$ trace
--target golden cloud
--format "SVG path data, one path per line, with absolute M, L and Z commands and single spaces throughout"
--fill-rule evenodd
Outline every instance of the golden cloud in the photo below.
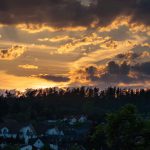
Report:
M 123 26 L 127 26 L 132 33 L 132 34 L 140 32 L 144 32 L 148 35 L 150 35 L 150 26 L 144 25 L 146 24 L 139 23 L 135 23 L 130 20 L 132 20 L 132 16 L 120 16 L 116 18 L 112 23 L 107 26 L 103 27 L 99 27 L 98 30 L 100 32 L 110 32 L 110 31 L 119 29 L 119 27 Z
M 109 25 L 105 27 L 102 27 L 98 28 L 99 32 L 110 32 L 112 30 L 119 29 L 120 26 L 125 26 L 123 25 L 128 26 L 131 19 L 131 18 L 129 15 L 128 17 L 124 16 L 120 16 L 118 17 Z
M 133 23 L 129 25 L 129 30 L 133 33 L 144 32 L 148 35 L 150 35 L 150 26 L 147 26 L 143 24 L 135 23 Z
M 79 31 L 86 31 L 87 29 L 87 27 L 79 26 L 75 26 L 77 27 L 66 27 L 61 29 L 61 30 L 66 31 L 70 31 L 74 32 Z
M 28 24 L 17 24 L 16 27 L 17 28 L 23 31 L 25 31 L 32 34 L 41 32 L 46 31 L 52 32 L 59 31 L 70 31 L 74 32 L 79 31 L 84 31 L 88 29 L 85 27 L 80 26 L 72 27 L 57 28 L 52 27 L 44 24 L 34 24 L 30 23 Z
M 149 47 L 150 49 L 150 43 L 145 43 L 141 44 L 141 46 Z
M 66 35 L 67 36 L 59 36 L 51 38 L 48 38 L 38 39 L 38 41 L 43 42 L 60 42 L 70 40 L 74 40 L 74 38 L 72 38 Z
M 16 45 L 17 46 L 12 46 L 11 48 L 7 49 L 1 49 L 0 52 L 0 60 L 13 60 L 19 57 L 24 53 L 25 49 L 25 47 L 24 46 L 20 46 Z
M 150 82 L 148 81 L 144 81 L 146 82 L 132 83 L 127 83 L 129 84 L 124 83 L 120 83 L 116 86 L 120 87 L 131 88 L 137 88 L 135 89 L 140 88 L 148 88 L 149 90 Z
M 139 44 L 139 40 L 141 45 L 141 41 L 147 40 L 146 39 L 145 37 L 141 37 L 137 35 L 133 35 L 132 38 L 132 39 L 122 41 L 118 41 L 114 40 L 110 37 L 109 36 L 103 37 L 102 37 L 96 33 L 97 29 L 95 32 L 85 36 L 79 39 L 74 39 L 73 41 L 66 43 L 68 44 L 62 45 L 58 48 L 57 53 L 62 54 L 67 53 L 76 52 L 80 50 L 81 53 L 83 48 L 84 51 L 84 47 L 87 46 L 99 46 L 100 49 L 109 50 L 113 49 L 113 50 L 117 49 L 119 52 L 121 49 L 122 48 L 132 46 L 132 47 Z
M 43 24 L 19 24 L 15 26 L 17 27 L 17 28 L 21 30 L 25 31 L 29 33 L 36 33 L 41 32 L 46 30 L 50 32 L 52 32 L 56 31 L 54 28 L 47 26 Z
M 150 52 L 144 51 L 141 56 L 141 58 L 143 58 L 150 57 Z
M 93 45 L 91 46 L 98 45 L 99 45 L 103 43 L 109 39 L 109 37 L 104 38 L 99 36 L 95 33 L 91 33 L 93 34 L 87 35 L 84 37 L 80 39 L 76 39 L 71 42 L 68 43 L 59 47 L 57 52 L 60 54 L 74 52 L 75 50 L 80 48 L 84 46 L 88 46 Z
M 26 69 L 38 69 L 38 66 L 26 64 L 24 65 L 18 65 L 19 68 Z
M 90 65 L 86 65 L 84 66 L 80 66 L 80 68 L 75 68 L 77 69 L 72 70 L 69 72 L 69 76 L 71 80 L 71 82 L 69 83 L 73 84 L 78 83 L 79 85 L 79 82 L 82 86 L 85 85 L 92 86 L 95 84 L 90 80 L 89 79 L 88 68 L 89 68 L 91 67 Z M 95 66 L 97 65 L 93 65 L 92 64 L 92 68 L 94 71 L 94 76 L 98 78 L 101 76 L 99 75 L 102 75 L 105 71 L 106 66 L 105 65 Z

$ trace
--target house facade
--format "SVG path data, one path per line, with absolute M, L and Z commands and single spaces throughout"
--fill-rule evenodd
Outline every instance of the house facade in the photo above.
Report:
M 63 144 L 64 148 L 67 144 L 67 146 L 72 143 L 76 143 L 80 142 L 87 136 L 89 128 L 88 125 L 86 125 L 82 126 L 83 123 L 84 125 L 87 119 L 83 116 L 79 117 L 81 118 L 74 118 L 61 121 L 55 121 L 55 123 L 52 121 L 46 121 L 38 123 L 33 126 L 33 125 L 29 123 L 25 124 L 21 124 L 15 121 L 9 121 L 1 123 L 0 124 L 0 138 L 3 139 L 0 143 L 0 147 L 1 149 L 6 146 L 9 145 L 15 144 L 16 145 L 21 145 L 20 150 L 41 150 L 45 145 L 50 147 L 50 149 L 54 150 L 58 150 Z M 81 125 L 81 127 L 79 126 L 75 126 L 77 125 Z M 80 124 L 75 124 L 77 123 L 82 123 Z

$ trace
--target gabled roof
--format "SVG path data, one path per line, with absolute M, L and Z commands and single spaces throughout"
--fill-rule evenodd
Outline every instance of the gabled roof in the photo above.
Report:
M 5 120 L 4 122 L 0 123 L 0 130 L 5 127 L 9 129 L 9 133 L 14 134 L 15 134 L 19 133 L 20 129 L 27 126 L 31 126 L 33 128 L 31 125 L 32 124 L 26 123 L 20 123 L 14 120 Z
M 38 135 L 42 135 L 46 133 L 47 130 L 52 128 L 55 126 L 52 126 L 47 123 L 43 122 L 40 122 L 36 124 L 35 123 L 34 128 L 35 130 Z
M 42 137 L 40 138 L 35 138 L 29 139 L 29 144 L 32 145 L 39 139 L 45 144 L 57 144 L 58 140 L 58 138 L 56 137 L 51 138 L 53 137 Z
M 48 121 L 44 121 L 42 122 L 38 122 L 34 125 L 33 125 L 35 130 L 38 135 L 42 135 L 46 133 L 46 131 L 48 131 L 50 129 L 59 128 L 57 129 L 61 131 L 62 129 L 63 131 L 63 127 L 60 125 L 59 127 L 59 124 L 57 124 L 49 123 Z

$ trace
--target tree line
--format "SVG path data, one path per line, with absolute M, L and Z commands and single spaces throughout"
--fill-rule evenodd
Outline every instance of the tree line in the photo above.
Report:
M 110 87 L 104 90 L 100 90 L 99 88 L 85 87 L 78 88 L 72 88 L 60 89 L 56 88 L 38 89 L 32 90 L 34 89 L 28 89 L 22 94 L 19 93 L 17 96 L 9 91 L 7 91 L 7 96 L 0 96 L 0 119 L 2 120 L 6 118 L 15 119 L 19 121 L 27 121 L 43 119 L 50 119 L 48 118 L 54 119 L 72 115 L 79 115 L 83 114 L 87 115 L 90 119 L 97 120 L 103 120 L 107 113 L 113 112 L 126 104 L 130 103 L 135 105 L 139 109 L 139 113 L 140 113 L 145 117 L 149 116 L 150 110 L 150 90 L 138 89 L 139 90 L 129 89 L 123 89 L 115 87 Z

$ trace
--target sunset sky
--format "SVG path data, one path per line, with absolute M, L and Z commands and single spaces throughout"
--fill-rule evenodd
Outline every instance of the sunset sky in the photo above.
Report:
M 110 86 L 115 86 L 137 88 L 146 88 L 150 87 L 150 0 L 0 0 L 0 83 L 0 89 L 15 89 L 22 90 L 29 88 L 63 87 L 86 86 L 96 86 L 103 88 Z

